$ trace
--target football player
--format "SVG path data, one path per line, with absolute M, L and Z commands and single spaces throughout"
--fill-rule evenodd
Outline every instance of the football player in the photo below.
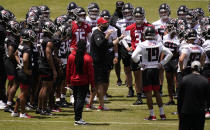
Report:
M 15 117 L 19 116 L 20 118 L 30 118 L 32 117 L 25 113 L 25 106 L 27 101 L 27 97 L 29 93 L 29 88 L 31 87 L 32 75 L 32 53 L 32 47 L 33 43 L 36 38 L 36 35 L 34 31 L 27 29 L 25 29 L 21 31 L 21 42 L 15 54 L 15 57 L 18 64 L 17 67 L 18 68 L 17 72 L 17 76 L 18 80 L 20 83 L 20 89 L 21 91 L 19 96 L 17 99 L 15 107 L 14 112 L 12 112 L 11 116 Z M 19 105 L 21 106 L 21 110 L 20 115 L 18 113 L 18 109 Z
M 97 26 L 97 20 L 99 17 L 99 15 L 100 9 L 97 3 L 90 3 L 88 6 L 88 16 L 86 17 L 86 21 L 91 27 L 92 28 Z
M 160 42 L 157 42 L 156 37 L 156 32 L 154 28 L 155 27 L 149 26 L 144 31 L 144 37 L 145 41 L 138 44 L 132 55 L 132 58 L 136 64 L 137 63 L 140 62 L 140 67 L 141 65 L 143 70 L 142 74 L 143 84 L 143 89 L 146 95 L 147 99 L 147 104 L 150 112 L 150 116 L 145 118 L 145 120 L 156 120 L 156 117 L 153 110 L 152 92 L 153 90 L 156 97 L 156 100 L 159 107 L 161 120 L 165 120 L 166 118 L 163 107 L 162 99 L 160 95 L 159 88 L 160 90 L 159 77 L 159 69 L 165 65 L 172 57 L 173 55 L 171 51 L 167 48 L 163 46 Z M 159 58 L 162 52 L 166 55 L 164 59 L 160 62 L 159 63 Z M 140 61 L 140 55 L 142 55 L 142 61 Z
M 121 46 L 120 49 L 122 61 L 124 65 L 124 71 L 126 76 L 126 80 L 128 88 L 129 88 L 127 97 L 134 97 L 134 93 L 132 80 L 133 80 L 131 70 L 130 63 L 131 65 L 130 61 L 131 55 L 130 55 L 128 50 L 125 48 L 127 47 Z M 125 3 L 122 8 L 123 19 L 118 20 L 116 24 L 116 25 L 120 30 L 121 28 L 121 34 L 123 34 L 127 26 L 128 26 L 134 23 L 135 22 L 133 18 L 133 12 L 134 8 L 133 8 L 132 4 L 128 3 Z M 124 41 L 127 40 L 126 42 L 131 46 L 131 42 L 129 38 L 125 39 L 124 40 Z
M 130 26 L 126 27 L 125 32 L 126 37 L 123 40 L 123 45 L 129 53 L 130 56 L 134 50 L 135 51 L 137 45 L 144 41 L 143 33 L 142 35 L 144 29 L 148 26 L 152 26 L 152 25 L 146 22 L 145 19 L 145 12 L 144 8 L 140 7 L 136 7 L 133 12 L 134 19 L 135 23 L 131 24 Z M 134 72 L 135 82 L 135 87 L 137 95 L 137 99 L 136 102 L 133 103 L 133 105 L 138 105 L 143 104 L 143 102 L 141 98 L 142 94 L 142 74 L 139 66 L 132 60 L 131 61 L 129 60 L 131 66 L 131 70 Z M 131 43 L 131 45 L 128 44 L 130 43 L 126 41 L 130 41 Z
M 70 18 L 71 22 L 72 21 L 76 20 L 76 17 L 74 13 L 74 9 L 76 9 L 78 7 L 76 3 L 74 2 L 70 2 L 67 7 L 67 13 Z

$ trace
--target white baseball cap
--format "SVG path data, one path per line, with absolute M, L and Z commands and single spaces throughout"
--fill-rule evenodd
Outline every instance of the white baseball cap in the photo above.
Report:
M 191 68 L 193 69 L 197 69 L 200 70 L 201 66 L 200 62 L 198 61 L 193 61 L 191 64 Z

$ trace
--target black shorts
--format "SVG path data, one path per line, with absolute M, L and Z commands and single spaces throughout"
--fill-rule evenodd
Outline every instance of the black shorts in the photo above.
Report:
M 94 64 L 93 68 L 94 66 L 94 77 L 96 85 L 98 83 L 108 83 L 109 81 L 109 74 L 108 73 L 109 69 L 108 69 L 107 65 L 99 64 L 101 65 Z
M 131 58 L 131 56 L 123 45 L 122 44 L 121 49 L 120 47 L 122 61 L 125 67 L 129 67 L 131 63 L 130 64 Z
M 30 76 L 26 74 L 25 73 L 23 69 L 18 69 L 17 72 L 17 79 L 19 83 L 26 86 L 30 86 L 32 82 L 32 76 Z
M 135 63 L 131 58 L 130 61 L 131 59 L 130 63 L 131 71 L 136 71 L 140 70 L 140 68 L 139 63 Z
M 168 72 L 174 72 L 172 73 L 177 72 L 178 60 L 179 59 L 174 59 L 176 60 L 171 60 L 166 64 L 164 66 L 165 71 Z
M 40 73 L 40 77 L 42 81 L 53 81 L 53 73 L 52 69 L 48 68 L 41 68 L 39 69 Z
M 118 44 L 118 62 L 120 62 L 122 58 L 121 57 L 121 49 L 122 45 Z
M 113 69 L 114 65 L 113 61 L 114 59 L 114 52 L 111 52 L 107 54 L 108 64 L 108 69 L 111 70 Z
M 143 90 L 144 92 L 148 92 L 153 90 L 154 91 L 159 91 L 160 87 L 159 76 L 159 69 L 155 68 L 149 68 L 142 71 Z
M 7 79 L 10 80 L 15 80 L 16 74 L 16 66 L 17 64 L 15 59 L 6 58 L 5 61 L 4 65 L 5 64 L 6 75 L 7 73 Z

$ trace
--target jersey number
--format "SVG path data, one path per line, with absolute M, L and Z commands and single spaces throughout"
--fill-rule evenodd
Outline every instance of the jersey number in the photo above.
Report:
M 83 31 L 79 32 L 75 32 L 76 38 L 76 42 L 77 40 L 76 44 L 79 40 L 85 40 L 85 32 L 81 32 Z
M 148 51 L 148 60 L 149 62 L 154 61 L 158 61 L 159 57 L 159 48 L 147 48 L 146 51 Z

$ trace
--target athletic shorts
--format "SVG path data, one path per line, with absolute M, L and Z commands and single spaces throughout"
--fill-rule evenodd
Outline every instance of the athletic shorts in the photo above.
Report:
M 14 80 L 16 76 L 16 67 L 17 63 L 16 63 L 15 59 L 6 58 L 5 61 L 4 65 L 5 63 L 5 68 L 7 76 L 7 79 L 10 80 Z
M 94 66 L 94 77 L 96 85 L 98 83 L 108 83 L 109 81 L 109 77 L 108 73 L 109 69 L 108 69 L 107 65 L 99 64 L 101 65 L 95 64 L 94 64 L 93 68 Z
M 48 68 L 41 68 L 39 69 L 40 73 L 40 77 L 42 81 L 53 81 L 53 73 L 52 69 Z
M 130 64 L 131 58 L 131 56 L 123 45 L 122 44 L 121 49 L 120 47 L 122 61 L 124 65 L 124 67 L 129 67 L 131 63 Z
M 114 65 L 113 61 L 114 59 L 114 52 L 111 52 L 107 54 L 108 64 L 108 69 L 111 70 L 113 69 Z
M 167 72 L 177 72 L 178 60 L 179 59 L 174 59 L 176 60 L 171 60 L 166 64 L 164 66 L 164 70 Z
M 18 71 L 17 69 L 17 79 L 19 83 L 23 85 L 23 86 L 21 87 L 26 88 L 28 87 L 22 87 L 24 86 L 28 86 L 29 87 L 31 85 L 32 81 L 32 76 L 30 76 L 26 74 L 25 73 L 23 69 L 19 69 Z
M 202 75 L 205 76 L 208 80 L 210 83 L 210 63 L 208 64 L 204 64 L 203 71 L 202 70 Z
M 144 92 L 148 92 L 153 90 L 154 91 L 159 91 L 160 87 L 159 76 L 159 69 L 155 68 L 149 68 L 142 71 L 143 90 Z
M 140 70 L 140 68 L 139 63 L 136 63 L 131 59 L 130 58 L 131 62 L 130 60 L 131 65 L 130 63 L 131 71 L 136 71 Z

